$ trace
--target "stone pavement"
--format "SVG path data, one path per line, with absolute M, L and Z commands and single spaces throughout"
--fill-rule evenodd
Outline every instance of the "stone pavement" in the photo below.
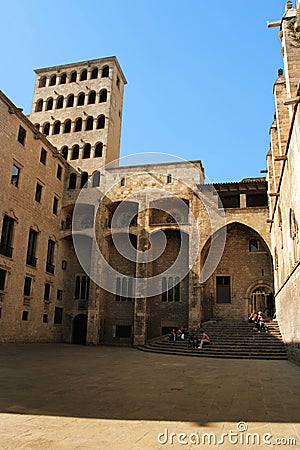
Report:
M 0 449 L 84 449 L 179 449 L 200 448 L 225 449 L 300 448 L 300 368 L 286 361 L 265 361 L 194 358 L 146 353 L 130 348 L 104 347 L 89 347 L 60 344 L 30 344 L 24 345 L 0 344 Z M 222 433 L 231 433 L 231 437 L 224 435 L 222 444 Z M 215 433 L 207 437 L 203 433 Z

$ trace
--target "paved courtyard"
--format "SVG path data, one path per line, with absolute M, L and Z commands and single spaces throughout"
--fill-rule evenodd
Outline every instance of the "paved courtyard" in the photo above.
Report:
M 26 345 L 0 344 L 0 449 L 84 449 L 149 449 L 210 448 L 223 449 L 300 448 L 300 368 L 286 361 L 260 361 L 178 357 L 146 353 L 130 348 L 76 346 L 72 345 L 33 344 Z

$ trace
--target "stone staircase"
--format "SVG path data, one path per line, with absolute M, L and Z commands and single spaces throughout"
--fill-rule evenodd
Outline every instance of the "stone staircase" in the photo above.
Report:
M 199 357 L 224 358 L 247 359 L 276 360 L 286 360 L 287 356 L 285 346 L 282 340 L 279 328 L 276 321 L 267 322 L 269 333 L 259 333 L 253 330 L 253 325 L 246 322 L 218 321 L 210 321 L 203 324 L 203 329 L 209 336 L 211 340 L 210 344 L 204 346 L 202 350 L 188 348 L 188 340 L 180 340 L 173 342 L 169 340 L 169 336 L 163 336 L 150 340 L 143 346 L 139 350 L 164 354 L 181 355 Z M 195 331 L 199 338 L 200 332 Z

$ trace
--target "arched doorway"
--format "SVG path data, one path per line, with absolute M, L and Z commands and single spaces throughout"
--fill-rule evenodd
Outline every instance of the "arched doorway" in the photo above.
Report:
M 87 326 L 87 315 L 83 314 L 78 314 L 73 320 L 73 334 L 72 343 L 75 344 L 79 344 L 84 345 L 86 344 Z
M 253 290 L 250 297 L 249 304 L 249 315 L 253 311 L 260 311 L 264 312 L 266 317 L 273 317 L 275 310 L 275 305 L 273 291 L 272 293 L 271 289 L 265 286 L 261 286 Z

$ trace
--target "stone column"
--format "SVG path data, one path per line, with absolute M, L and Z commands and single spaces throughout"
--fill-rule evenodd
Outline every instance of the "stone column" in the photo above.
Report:
M 247 207 L 246 200 L 246 194 L 244 193 L 242 194 L 240 194 L 240 208 L 245 208 Z
M 147 291 L 147 281 L 148 265 L 142 262 L 142 255 L 138 255 L 136 265 L 136 278 L 142 279 L 139 282 L 137 279 L 136 292 L 136 296 L 134 306 L 134 327 L 133 346 L 139 346 L 145 344 L 147 337 L 147 324 L 148 318 L 146 289 Z M 146 209 L 146 202 L 143 200 L 140 204 L 140 209 L 145 209 L 139 213 L 138 218 L 137 250 L 142 252 L 147 250 L 149 241 L 148 239 L 149 213 Z

